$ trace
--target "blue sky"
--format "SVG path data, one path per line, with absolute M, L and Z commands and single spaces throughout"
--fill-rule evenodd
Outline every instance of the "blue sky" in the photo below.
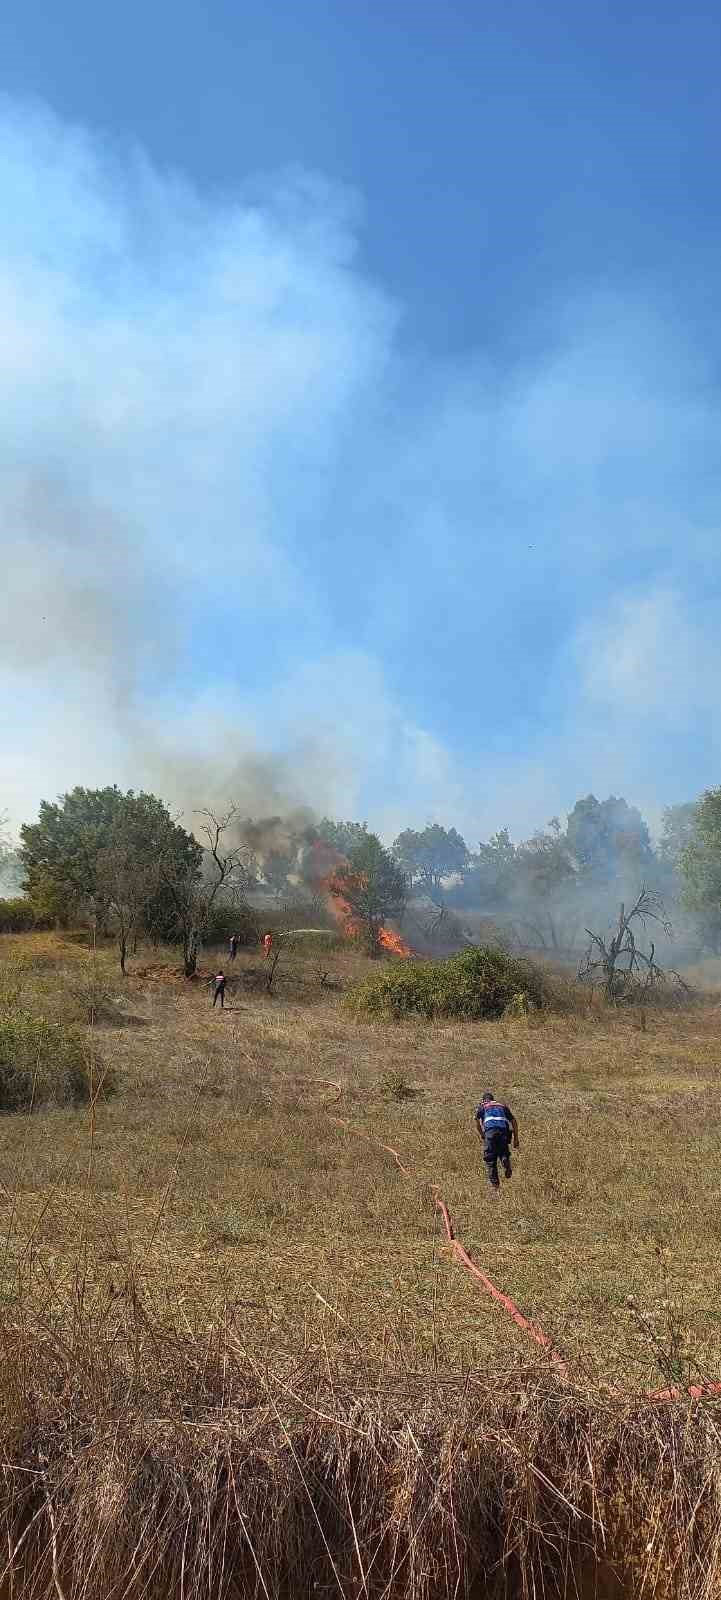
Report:
M 721 503 L 718 148 L 721 15 L 711 4 L 682 13 L 669 5 L 335 3 L 98 5 L 8 0 L 0 18 L 0 187 L 4 237 L 0 281 L 0 526 L 8 551 L 10 610 L 0 649 L 8 691 L 1 802 L 16 820 L 74 781 L 150 784 L 187 810 L 230 789 L 256 811 L 301 801 L 366 818 L 388 835 L 435 817 L 459 825 L 471 842 L 506 823 L 522 835 L 587 792 L 623 792 L 656 822 L 662 807 L 719 781 L 719 514 Z

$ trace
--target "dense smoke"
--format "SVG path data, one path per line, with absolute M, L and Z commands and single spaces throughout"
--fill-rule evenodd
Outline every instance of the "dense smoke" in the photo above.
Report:
M 636 293 L 589 294 L 549 319 L 542 350 L 499 375 L 479 348 L 448 364 L 413 354 L 400 335 L 398 310 L 358 260 L 358 214 L 346 195 L 302 173 L 257 185 L 253 195 L 205 197 L 128 152 L 117 165 L 100 141 L 41 110 L 0 102 L 0 164 L 5 226 L 0 306 L 3 365 L 0 374 L 0 502 L 6 602 L 0 644 L 4 681 L 3 779 L 0 799 L 16 827 L 48 799 L 78 783 L 154 789 L 191 824 L 198 808 L 231 803 L 252 818 L 290 817 L 299 809 L 368 818 L 386 839 L 433 816 L 449 820 L 472 842 L 506 820 L 518 839 L 581 792 L 621 787 L 641 801 L 646 815 L 710 782 L 719 749 L 717 632 L 707 596 L 692 595 L 688 575 L 714 557 L 718 516 L 708 442 L 717 432 L 700 356 Z M 691 721 L 699 780 L 687 778 Z M 699 485 L 692 516 L 686 510 L 689 479 Z

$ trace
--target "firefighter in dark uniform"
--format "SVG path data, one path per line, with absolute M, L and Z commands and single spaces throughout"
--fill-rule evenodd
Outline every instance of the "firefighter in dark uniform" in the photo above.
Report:
M 509 1106 L 497 1100 L 493 1092 L 489 1090 L 484 1093 L 475 1114 L 476 1129 L 484 1144 L 483 1157 L 490 1183 L 498 1191 L 499 1185 L 498 1162 L 502 1167 L 506 1178 L 510 1179 L 512 1175 L 510 1148 L 512 1140 L 514 1150 L 519 1148 L 518 1127 L 516 1120 Z

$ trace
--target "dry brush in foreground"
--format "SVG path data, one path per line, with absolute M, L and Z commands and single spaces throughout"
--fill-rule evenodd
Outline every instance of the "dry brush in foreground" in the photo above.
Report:
M 353 1378 L 322 1361 L 265 1361 L 244 1349 L 231 1316 L 201 1341 L 152 1326 L 138 1293 L 127 1292 L 93 1326 L 80 1308 L 72 1338 L 61 1344 L 37 1322 L 6 1321 L 2 1334 L 2 1594 L 30 1600 L 110 1600 L 110 1596 L 227 1600 L 299 1600 L 305 1596 L 365 1596 L 369 1600 L 448 1600 L 452 1597 L 594 1596 L 712 1600 L 721 1593 L 721 1408 L 715 1404 L 651 1406 L 567 1388 L 546 1371 L 448 1380 L 359 1369 Z

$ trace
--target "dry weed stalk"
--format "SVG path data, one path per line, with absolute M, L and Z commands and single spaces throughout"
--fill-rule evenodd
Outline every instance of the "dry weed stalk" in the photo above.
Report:
M 450 1596 L 625 1595 L 712 1600 L 721 1593 L 721 1409 L 714 1404 L 654 1407 L 568 1389 L 549 1370 L 434 1380 L 427 1373 L 390 1379 L 366 1364 L 353 1372 L 320 1358 L 277 1357 L 272 1366 L 246 1350 L 232 1314 L 202 1338 L 153 1325 L 137 1282 L 110 1303 L 87 1308 L 70 1344 L 58 1341 L 49 1319 L 17 1309 L 0 1330 L 4 1383 L 0 1408 L 2 1455 L 0 1592 L 25 1600 L 107 1600 L 110 1596 L 285 1600 L 312 1593 L 385 1600 L 450 1600 Z

